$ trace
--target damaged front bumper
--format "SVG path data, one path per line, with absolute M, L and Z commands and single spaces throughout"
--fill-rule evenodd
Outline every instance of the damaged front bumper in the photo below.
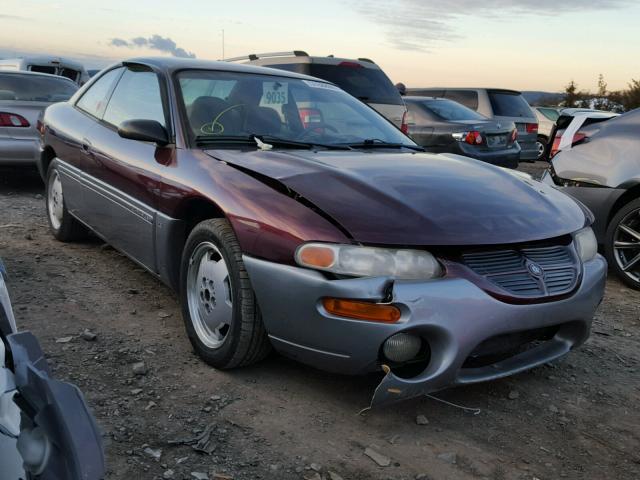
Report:
M 430 357 L 420 372 L 411 376 L 399 376 L 392 366 L 374 394 L 372 405 L 378 405 L 425 394 L 456 385 L 467 384 L 500 378 L 540 365 L 562 356 L 588 339 L 593 314 L 603 297 L 606 274 L 606 261 L 600 256 L 584 264 L 582 280 L 578 289 L 570 297 L 543 303 L 511 304 L 496 299 L 468 280 L 461 278 L 446 278 L 428 281 L 393 281 L 387 277 L 332 280 L 316 271 L 269 262 L 245 256 L 244 261 L 259 303 L 264 323 L 274 347 L 283 354 L 304 363 L 329 371 L 346 374 L 357 374 L 379 370 L 386 363 L 381 353 L 384 342 L 393 335 L 403 331 L 420 337 L 429 345 Z M 391 325 L 336 317 L 324 310 L 321 300 L 325 297 L 344 298 L 381 302 L 391 300 L 402 312 L 401 320 Z M 553 335 L 543 341 L 533 342 L 528 349 L 492 363 L 479 366 L 468 361 L 487 342 L 509 336 L 550 329 Z

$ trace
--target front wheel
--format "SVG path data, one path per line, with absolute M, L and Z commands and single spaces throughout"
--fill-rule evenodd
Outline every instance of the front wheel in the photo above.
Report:
M 206 362 L 216 368 L 227 369 L 249 365 L 262 359 L 269 353 L 271 346 L 258 307 L 256 298 L 243 263 L 241 249 L 230 225 L 226 219 L 211 219 L 199 223 L 189 235 L 182 256 L 180 293 L 183 317 L 188 336 L 197 354 Z
M 68 211 L 66 205 L 63 192 L 63 187 L 58 169 L 56 167 L 55 162 L 52 162 L 48 169 L 46 181 L 46 203 L 47 217 L 50 229 L 56 239 L 63 242 L 69 242 L 83 238 L 87 232 L 83 225 L 78 222 Z
M 611 221 L 607 229 L 605 244 L 605 254 L 610 265 L 621 280 L 630 287 L 640 290 L 640 199 L 635 199 L 620 209 Z

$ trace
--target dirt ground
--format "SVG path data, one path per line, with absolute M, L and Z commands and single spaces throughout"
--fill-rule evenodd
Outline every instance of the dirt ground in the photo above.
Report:
M 37 334 L 58 378 L 76 383 L 83 391 L 104 433 L 109 479 L 201 478 L 222 479 L 434 479 L 640 479 L 640 295 L 610 277 L 604 301 L 597 313 L 590 341 L 561 361 L 504 380 L 447 390 L 435 396 L 454 404 L 481 409 L 477 415 L 426 397 L 361 414 L 381 376 L 343 377 L 321 372 L 274 355 L 260 365 L 229 372 L 215 371 L 196 358 L 186 337 L 176 299 L 169 290 L 125 257 L 96 240 L 73 244 L 60 244 L 49 234 L 44 213 L 43 187 L 36 173 L 15 169 L 0 169 L 0 253 L 10 273 L 9 284 L 19 327 Z M 363 453 L 368 446 L 390 459 L 390 465 L 382 468 Z M 200 437 L 205 454 L 177 441 Z M 85 340 L 81 335 L 86 328 L 97 335 L 96 341 Z M 147 370 L 134 374 L 133 364 L 143 361 Z M 540 164 L 524 166 L 526 170 L 540 171 Z M 429 423 L 420 426 L 417 416 L 424 415 Z

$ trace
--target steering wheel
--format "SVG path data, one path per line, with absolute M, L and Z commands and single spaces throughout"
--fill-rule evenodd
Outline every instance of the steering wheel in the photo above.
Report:
M 205 134 L 209 134 L 220 135 L 224 134 L 225 129 L 224 124 L 219 121 L 222 116 L 227 113 L 235 109 L 246 106 L 243 104 L 237 104 L 229 107 L 223 110 L 213 119 L 211 123 L 207 123 L 201 126 L 200 131 Z
M 326 129 L 335 133 L 338 133 L 338 130 L 334 127 L 324 122 L 314 122 L 297 136 L 297 140 L 303 140 L 309 138 L 313 134 L 317 134 L 316 130 L 321 128 Z

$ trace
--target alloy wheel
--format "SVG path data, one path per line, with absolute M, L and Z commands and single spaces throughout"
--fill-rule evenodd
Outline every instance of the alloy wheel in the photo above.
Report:
M 635 209 L 627 214 L 619 223 L 616 228 L 613 238 L 613 250 L 615 260 L 622 271 L 631 279 L 636 282 L 640 282 L 640 209 Z
M 58 172 L 54 170 L 50 175 L 48 189 L 47 208 L 49 216 L 49 219 L 54 230 L 59 230 L 63 220 L 64 210 L 63 193 L 62 186 Z
M 541 160 L 543 158 L 545 151 L 545 146 L 542 142 L 538 141 L 536 142 L 537 156 L 537 160 Z
M 202 242 L 194 249 L 189 261 L 187 277 L 187 297 L 189 313 L 195 332 L 202 343 L 209 348 L 216 349 L 222 346 L 229 332 L 233 318 L 232 290 L 228 267 L 219 249 L 212 242 Z

